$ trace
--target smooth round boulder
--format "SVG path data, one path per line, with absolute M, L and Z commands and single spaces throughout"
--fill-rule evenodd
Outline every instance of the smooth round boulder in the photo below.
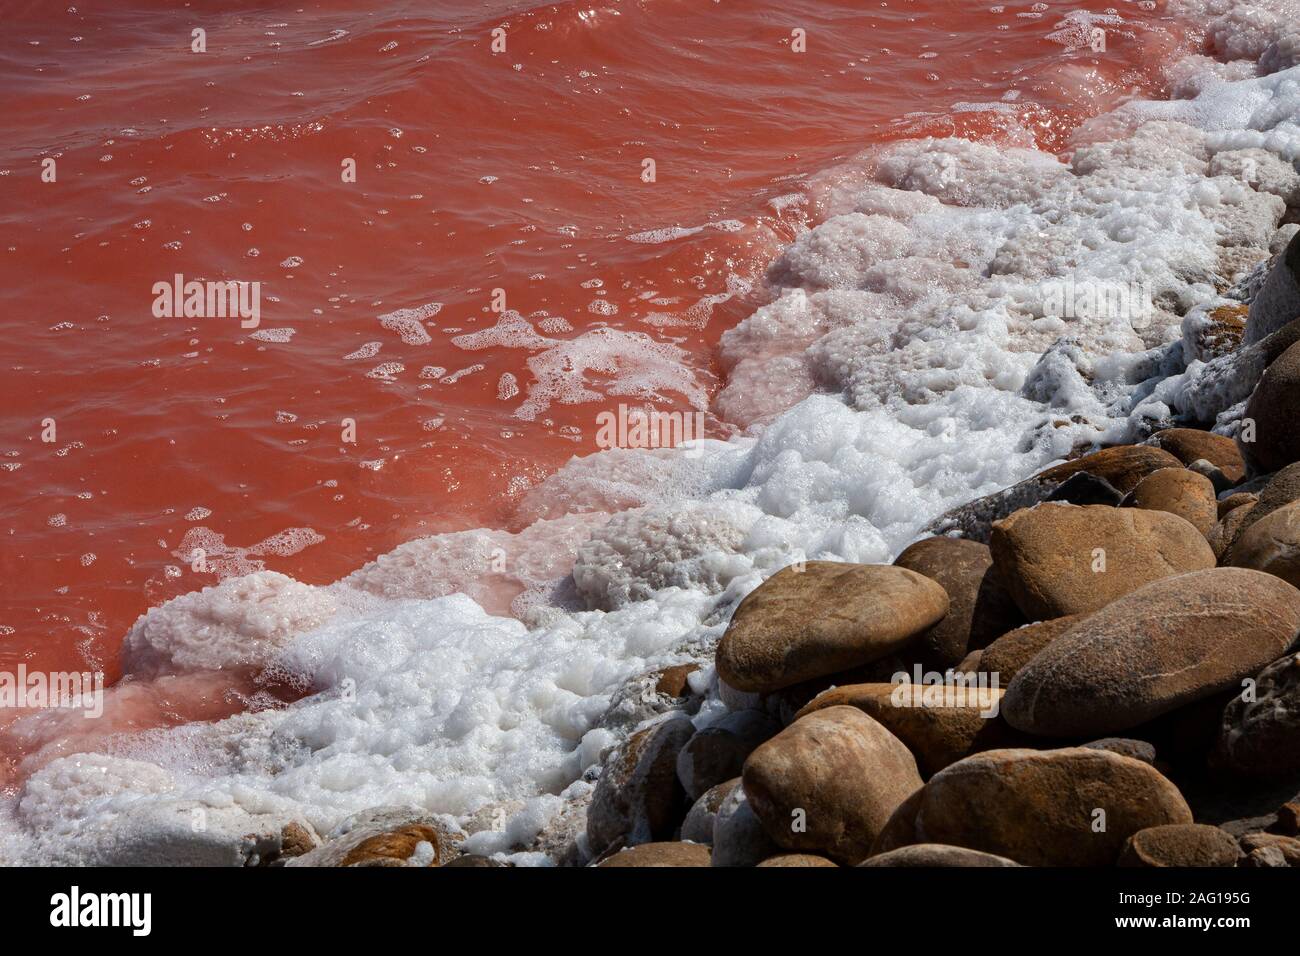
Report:
M 1185 467 L 1199 460 L 1207 460 L 1216 467 L 1234 484 L 1241 482 L 1245 476 L 1245 464 L 1235 442 L 1229 437 L 1198 429 L 1180 428 L 1170 428 L 1154 433 L 1145 443 L 1173 454 Z
M 677 755 L 677 776 L 689 797 L 694 800 L 714 786 L 739 776 L 745 760 L 754 748 L 780 731 L 781 724 L 762 710 L 748 709 L 726 714 L 715 723 L 695 733 Z
M 1125 841 L 1133 834 L 1152 826 L 1192 822 L 1192 813 L 1177 788 L 1150 765 L 1105 750 L 1066 748 L 1044 751 L 1018 749 L 993 751 L 971 756 L 941 771 L 925 785 L 915 822 L 916 838 L 921 842 L 951 844 L 1005 857 L 1027 866 L 1113 866 Z
M 1236 532 L 1236 536 L 1229 542 L 1228 555 L 1229 559 L 1236 539 L 1240 537 L 1250 525 L 1286 505 L 1300 499 L 1300 462 L 1286 467 L 1269 477 L 1263 487 L 1258 490 L 1257 500 Z M 1300 326 L 1298 319 L 1296 325 Z
M 788 850 L 822 854 L 841 864 L 852 865 L 862 860 L 896 808 L 923 785 L 915 761 L 906 746 L 882 725 L 855 707 L 833 706 L 804 716 L 755 750 L 746 762 L 742 778 L 751 805 L 771 839 Z
M 1035 478 L 1050 482 L 1063 482 L 1076 473 L 1084 472 L 1106 480 L 1120 492 L 1126 494 L 1132 490 L 1143 477 L 1160 468 L 1181 467 L 1182 463 L 1172 454 L 1159 448 L 1142 445 L 1128 445 L 1108 448 L 1068 461 L 1039 473 Z
M 631 845 L 666 839 L 671 836 L 688 805 L 676 773 L 678 752 L 694 734 L 694 726 L 688 717 L 678 714 L 633 734 L 616 750 L 608 756 L 593 794 L 587 817 L 587 837 L 592 851 L 598 854 L 615 844 Z
M 723 801 L 733 788 L 741 784 L 738 776 L 733 779 L 714 786 L 698 798 L 691 807 L 683 821 L 680 835 L 682 840 L 697 843 L 711 845 L 716 818 Z
M 909 748 L 923 776 L 929 776 L 972 753 L 1011 746 L 1021 742 L 1003 722 L 996 719 L 1004 690 L 973 679 L 970 686 L 874 683 L 843 686 L 824 692 L 804 707 L 796 716 L 796 720 L 829 707 L 850 706 L 859 709 L 881 724 Z
M 919 637 L 910 650 L 925 668 L 941 671 L 958 664 L 970 650 L 982 648 L 998 636 L 1023 621 L 1023 616 L 993 568 L 992 556 L 987 545 L 966 539 L 938 536 L 924 539 L 909 546 L 896 559 L 894 564 L 928 577 L 942 586 L 951 600 L 948 613 Z
M 1255 473 L 1274 472 L 1300 460 L 1300 431 L 1294 425 L 1300 417 L 1300 342 L 1292 345 L 1268 366 L 1248 401 L 1236 441 L 1244 459 Z
M 800 868 L 813 867 L 839 867 L 836 863 L 823 856 L 808 854 L 782 854 L 763 861 L 757 865 L 761 868 L 796 867 Z
M 815 561 L 782 569 L 749 594 L 737 608 L 717 649 L 716 666 L 722 680 L 739 691 L 767 692 L 878 660 L 905 646 L 947 614 L 950 599 L 942 586 L 925 576 L 900 567 Z
M 1155 766 L 1157 755 L 1156 748 L 1149 742 L 1132 738 L 1108 737 L 1082 744 L 1084 748 L 1107 750 Z
M 1008 858 L 963 847 L 932 843 L 906 846 L 871 857 L 859 864 L 860 867 L 921 868 L 985 867 L 1018 867 L 1022 865 Z
M 982 652 L 979 662 L 980 670 L 991 675 L 996 674 L 1000 683 L 1004 688 L 1028 662 L 1055 639 L 1083 619 L 1086 615 L 1068 615 L 1063 617 L 1032 623 L 1007 633 L 997 639 Z
M 1300 774 L 1300 654 L 1293 651 L 1262 669 L 1251 686 L 1232 698 L 1224 710 L 1214 762 L 1221 767 L 1249 777 L 1268 778 L 1287 778 Z
M 684 842 L 658 842 L 643 844 L 616 852 L 596 865 L 601 868 L 634 867 L 706 867 L 710 865 L 710 851 L 708 846 Z
M 1078 506 L 1046 503 L 1017 512 L 994 525 L 990 543 L 994 561 L 1019 606 L 1030 620 L 1041 620 L 1094 611 L 1149 582 L 1181 573 L 1215 567 L 1215 555 L 1202 534 L 1184 519 L 1166 512 L 1101 506 Z
M 1147 828 L 1129 837 L 1121 851 L 1117 865 L 1123 867 L 1159 868 L 1164 867 L 1234 867 L 1242 854 L 1237 841 L 1232 835 L 1218 827 L 1199 824 L 1172 824 Z
M 1295 501 L 1276 510 L 1250 525 L 1237 539 L 1231 553 L 1231 562 L 1233 566 L 1253 569 L 1273 575 L 1300 588 L 1300 501 Z
M 1155 471 L 1138 483 L 1132 494 L 1132 506 L 1140 509 L 1161 511 L 1180 516 L 1204 535 L 1208 535 L 1218 520 L 1216 494 L 1212 481 L 1185 468 L 1168 468 Z
M 1012 726 L 1027 733 L 1063 737 L 1104 735 L 1134 727 L 1167 713 L 1237 686 L 1284 652 L 1300 626 L 1300 590 L 1273 576 L 1247 569 L 1217 568 L 1158 580 L 1130 593 L 1077 624 L 1033 658 L 1012 680 L 1002 700 L 1003 718 Z
M 712 844 L 713 855 L 711 865 L 717 867 L 753 867 L 763 860 L 780 852 L 778 845 L 773 841 L 753 811 L 742 783 L 732 788 L 723 799 L 715 817 Z
M 1207 540 L 1219 561 L 1223 562 L 1231 557 L 1231 546 L 1243 529 L 1250 524 L 1250 516 L 1257 506 L 1257 502 L 1252 501 L 1243 504 L 1225 513 L 1207 536 Z

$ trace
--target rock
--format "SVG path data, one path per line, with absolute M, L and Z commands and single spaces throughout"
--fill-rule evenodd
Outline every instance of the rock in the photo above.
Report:
M 1128 594 L 1071 628 L 1031 660 L 1012 680 L 1002 701 L 1003 717 L 1011 726 L 1030 733 L 1063 737 L 1107 734 L 1137 726 L 1159 716 L 1237 685 L 1287 648 L 1300 624 L 1300 591 L 1274 577 L 1246 569 L 1218 568 L 1158 580 Z
M 834 688 L 820 695 L 796 715 L 796 720 L 830 707 L 849 706 L 862 711 L 881 724 L 911 751 L 923 776 L 928 776 L 974 752 L 1008 746 L 1022 742 L 997 718 L 998 706 L 1004 690 L 990 687 L 924 686 L 916 683 L 900 684 L 871 683 Z
M 1058 465 L 1039 473 L 1035 478 L 1049 482 L 1062 482 L 1081 471 L 1105 480 L 1122 494 L 1126 494 L 1133 490 L 1142 478 L 1159 468 L 1182 467 L 1182 462 L 1172 454 L 1159 448 L 1142 445 L 1131 445 L 1107 448 Z
M 872 845 L 897 807 L 922 785 L 916 763 L 904 744 L 877 722 L 855 707 L 832 706 L 799 719 L 752 753 L 745 765 L 742 784 L 754 811 L 769 836 L 782 847 L 795 851 L 821 853 L 840 863 L 855 864 L 866 857 Z
M 1007 858 L 963 847 L 932 843 L 925 843 L 903 847 L 871 857 L 858 865 L 862 867 L 902 867 L 909 868 L 926 867 L 1018 867 L 1022 865 Z
M 733 788 L 741 784 L 738 776 L 733 779 L 712 787 L 695 801 L 682 823 L 681 832 L 681 839 L 691 842 L 711 845 L 716 818 L 723 801 Z
M 692 801 L 714 786 L 739 776 L 745 760 L 758 745 L 769 739 L 781 730 L 781 724 L 760 710 L 744 710 L 726 714 L 714 724 L 695 733 L 677 755 L 677 777 Z
M 1252 777 L 1286 777 L 1300 773 L 1300 654 L 1292 652 L 1263 668 L 1254 681 L 1254 702 L 1245 701 L 1240 693 L 1234 696 L 1225 708 L 1215 755 L 1216 765 Z
M 1188 571 L 1213 568 L 1215 557 L 1204 536 L 1182 518 L 1160 511 L 1052 504 L 1045 504 L 1016 513 L 994 525 L 991 541 L 993 559 L 1021 610 L 1033 621 L 1093 611 L 1151 581 Z
M 1285 835 L 1294 836 L 1300 835 L 1300 800 L 1292 800 L 1282 805 L 1277 812 L 1277 825 L 1280 832 Z
M 442 866 L 459 856 L 459 844 L 465 836 L 449 820 L 413 807 L 378 807 L 350 816 L 329 833 L 320 845 L 287 861 L 286 866 L 327 867 L 380 866 Z
M 1047 751 L 1017 749 L 986 752 L 969 757 L 941 771 L 925 786 L 915 824 L 916 836 L 922 842 L 951 844 L 1002 856 L 1028 866 L 1113 866 L 1125 841 L 1135 833 L 1152 826 L 1192 822 L 1192 814 L 1177 788 L 1149 765 L 1104 750 L 1067 748 Z
M 738 606 L 717 649 L 717 672 L 727 684 L 742 691 L 766 692 L 871 662 L 903 647 L 946 615 L 950 601 L 943 587 L 922 575 L 897 567 L 813 561 L 801 571 L 796 566 L 781 570 L 748 595 Z
M 1028 662 L 1055 639 L 1083 619 L 1087 615 L 1068 615 L 1026 625 L 1003 635 L 985 649 L 980 659 L 980 669 L 986 673 L 998 675 L 1000 684 L 1005 687 Z
M 1248 854 L 1241 865 L 1251 868 L 1286 868 L 1290 866 L 1287 862 L 1283 853 L 1277 847 L 1268 846 L 1255 849 Z
M 1217 521 L 1217 503 L 1215 489 L 1210 480 L 1184 468 L 1169 468 L 1156 470 L 1139 482 L 1132 494 L 1132 506 L 1140 509 L 1161 511 L 1176 515 L 1187 521 L 1204 535 L 1208 535 Z
M 626 867 L 704 867 L 710 865 L 710 849 L 706 846 L 683 842 L 656 842 L 642 844 L 628 849 L 624 849 L 606 858 L 596 865 L 601 868 Z
M 1105 750 L 1111 752 L 1155 766 L 1156 762 L 1156 748 L 1151 744 L 1145 741 L 1128 738 L 1108 737 L 1082 744 L 1083 748 Z
M 980 669 L 980 663 L 983 652 L 982 650 L 975 650 L 966 655 L 953 669 L 956 673 L 977 673 Z
M 1255 504 L 1258 500 L 1258 495 L 1246 492 L 1238 492 L 1221 499 L 1217 502 L 1217 516 L 1220 520 L 1224 518 L 1232 511 L 1242 506 Z
M 1223 305 L 1209 311 L 1207 316 L 1190 329 L 1184 322 L 1184 342 L 1191 346 L 1184 350 L 1188 358 L 1208 362 L 1218 357 L 1231 354 L 1239 348 L 1243 337 L 1248 306 L 1241 305 Z M 1185 429 L 1168 429 L 1165 431 L 1182 431 Z M 1192 339 L 1188 343 L 1189 330 Z
M 872 845 L 870 855 L 873 856 L 916 843 L 917 839 L 915 827 L 917 814 L 920 808 L 923 796 L 923 788 L 916 791 L 895 810 Z
M 1217 522 L 1215 526 L 1207 536 L 1207 540 L 1216 556 L 1221 562 L 1229 555 L 1231 544 L 1238 536 L 1243 528 L 1249 524 L 1251 512 L 1258 506 L 1253 500 L 1233 509 Z
M 1218 827 L 1196 824 L 1172 824 L 1148 828 L 1133 834 L 1124 844 L 1117 865 L 1124 867 L 1234 867 L 1242 854 L 1235 838 Z
M 1187 465 L 1186 470 L 1206 478 L 1210 483 L 1216 495 L 1233 488 L 1237 484 L 1220 469 L 1207 460 L 1200 459 Z
M 1247 464 L 1258 474 L 1276 471 L 1300 460 L 1300 434 L 1294 426 L 1300 407 L 1297 395 L 1300 388 L 1300 343 L 1296 343 L 1268 366 L 1248 401 L 1242 421 L 1243 426 L 1237 437 L 1237 443 Z M 1252 433 L 1248 426 L 1252 421 L 1254 426 Z
M 260 860 L 259 866 L 282 866 L 290 859 L 304 855 L 319 846 L 321 841 L 309 824 L 293 821 L 282 826 L 279 850 L 269 853 Z
M 686 796 L 677 778 L 676 765 L 678 753 L 695 732 L 691 720 L 683 715 L 673 715 L 633 734 L 608 757 L 594 791 L 587 819 L 587 836 L 592 853 L 599 855 L 615 844 L 630 846 L 669 838 L 686 809 Z
M 1227 554 L 1230 559 L 1233 544 L 1246 530 L 1252 524 L 1293 501 L 1300 500 L 1300 462 L 1286 467 L 1271 476 L 1259 491 L 1257 501 L 1237 530 L 1236 537 L 1230 542 Z M 1296 324 L 1300 327 L 1300 319 Z
M 1059 485 L 1042 500 L 1047 501 L 1069 503 L 1079 505 L 1099 505 L 1118 506 L 1125 496 L 1106 480 L 1086 472 L 1076 472 Z
M 950 600 L 948 613 L 918 638 L 910 651 L 925 668 L 942 671 L 958 663 L 970 650 L 983 647 L 1005 631 L 1023 621 L 1022 615 L 992 566 L 992 558 L 987 545 L 968 540 L 944 537 L 930 537 L 910 545 L 895 560 L 895 566 L 910 570 L 933 580 L 943 587 Z
M 1300 839 L 1283 835 L 1264 833 L 1251 833 L 1240 837 L 1240 843 L 1242 850 L 1249 854 L 1268 848 L 1276 850 L 1282 857 L 1286 866 L 1295 867 L 1300 866 Z
M 820 855 L 796 854 L 783 854 L 772 857 L 759 863 L 758 867 L 838 867 L 836 863 Z
M 1276 510 L 1254 522 L 1237 537 L 1231 553 L 1231 565 L 1238 567 L 1249 568 L 1273 575 L 1295 586 L 1300 586 L 1300 501 L 1295 501 Z
M 1220 470 L 1234 484 L 1241 482 L 1245 476 L 1245 464 L 1235 442 L 1230 438 L 1207 431 L 1185 428 L 1171 428 L 1156 432 L 1144 444 L 1159 448 L 1172 454 L 1185 465 L 1190 465 L 1199 460 L 1207 460 Z
M 1247 345 L 1259 341 L 1282 328 L 1300 314 L 1300 282 L 1297 278 L 1300 273 L 1300 242 L 1293 238 L 1283 255 L 1279 257 L 1272 267 L 1264 284 L 1251 303 L 1243 341 Z
M 715 818 L 712 846 L 713 850 L 712 866 L 740 867 L 751 867 L 781 851 L 778 845 L 771 839 L 762 823 L 755 814 L 743 785 L 731 788 L 723 800 Z
M 935 535 L 960 534 L 963 538 L 987 544 L 990 540 L 992 524 L 1015 512 L 1043 502 L 1062 482 L 1042 480 L 1031 478 L 1017 484 L 949 510 L 925 526 L 924 533 Z
M 694 663 L 687 663 L 666 668 L 660 672 L 656 680 L 655 689 L 657 693 L 676 699 L 688 697 L 693 693 L 687 680 L 691 674 L 699 670 L 699 665 Z

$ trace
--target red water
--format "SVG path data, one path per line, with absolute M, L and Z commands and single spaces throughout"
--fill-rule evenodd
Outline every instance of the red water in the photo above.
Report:
M 1130 95 L 1160 95 L 1158 65 L 1179 41 L 1154 3 L 994 3 L 951 0 L 559 3 L 350 0 L 198 3 L 10 1 L 0 49 L 0 290 L 0 541 L 0 669 L 103 669 L 115 680 L 117 647 L 131 622 L 149 606 L 259 563 L 309 582 L 329 582 L 408 538 L 454 528 L 519 525 L 519 496 L 572 455 L 593 451 L 598 411 L 626 401 L 676 408 L 706 404 L 722 377 L 713 352 L 719 335 L 751 310 L 761 293 L 710 300 L 751 279 L 818 209 L 769 202 L 799 190 L 799 180 L 884 139 L 932 134 L 1009 139 L 1059 151 L 1078 122 Z M 560 362 L 595 394 L 519 418 L 545 347 L 461 349 L 451 339 L 496 325 L 492 289 L 551 340 L 571 340 L 604 328 L 680 349 L 648 383 L 634 365 L 644 343 L 612 336 L 612 353 L 585 370 Z M 174 276 L 262 282 L 261 330 L 293 328 L 288 342 L 259 341 L 234 318 L 154 318 L 152 285 Z M 1114 7 L 1125 19 L 1096 54 L 1080 36 L 1051 36 L 1066 12 Z M 157 712 L 169 719 L 210 717 L 241 706 L 238 701 L 170 699 L 160 685 Z M 406 341 L 377 317 L 435 302 L 421 320 L 429 342 Z M 658 244 L 628 239 L 647 230 L 725 224 Z M 953 109 L 1008 98 L 1011 113 Z M 210 554 L 208 574 L 190 568 L 194 544 Z M 356 159 L 356 183 L 340 181 L 344 159 Z M 206 30 L 206 53 L 191 52 L 193 29 Z M 55 158 L 56 182 L 42 182 L 42 159 Z M 342 420 L 356 421 L 356 443 L 342 441 Z M 496 27 L 505 29 L 506 52 L 491 50 Z M 655 160 L 654 182 L 642 180 L 644 159 Z M 377 341 L 372 358 L 344 358 Z

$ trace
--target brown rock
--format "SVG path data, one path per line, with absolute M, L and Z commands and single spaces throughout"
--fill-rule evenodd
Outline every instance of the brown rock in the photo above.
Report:
M 1039 473 L 1036 477 L 1041 480 L 1063 482 L 1077 472 L 1086 472 L 1107 481 L 1121 492 L 1126 494 L 1134 489 L 1142 478 L 1160 468 L 1181 467 L 1181 461 L 1172 454 L 1159 448 L 1141 445 L 1132 445 L 1107 448 L 1058 465 Z
M 823 856 L 808 854 L 783 854 L 767 859 L 757 865 L 760 867 L 838 867 L 836 863 Z
M 743 771 L 743 785 L 752 807 L 770 837 L 781 846 L 794 851 L 821 853 L 840 863 L 855 864 L 867 856 L 871 846 L 897 807 L 922 785 L 915 761 L 903 743 L 877 722 L 855 707 L 835 706 L 802 717 L 752 753 Z
M 1241 482 L 1245 476 L 1245 464 L 1234 441 L 1228 437 L 1197 429 L 1172 428 L 1156 432 L 1145 443 L 1169 452 L 1186 466 L 1203 459 L 1209 461 L 1223 472 L 1226 477 L 1235 484 Z
M 656 842 L 643 844 L 616 853 L 597 864 L 600 868 L 629 867 L 706 867 L 710 865 L 710 847 L 684 842 Z
M 1130 836 L 1120 854 L 1118 865 L 1124 867 L 1234 867 L 1242 854 L 1236 839 L 1225 831 L 1217 827 L 1198 824 L 1170 824 L 1147 828 Z
M 1068 615 L 1063 617 L 1033 623 L 1004 634 L 986 648 L 980 659 L 980 669 L 987 674 L 998 674 L 1000 684 L 1005 688 L 1019 671 L 1035 656 L 1055 639 L 1087 616 L 1085 615 Z
M 1183 468 L 1167 468 L 1152 472 L 1137 485 L 1132 494 L 1132 505 L 1138 509 L 1161 511 L 1177 515 L 1190 523 L 1204 535 L 1209 534 L 1217 521 L 1217 503 L 1214 486 L 1208 478 Z
M 1229 556 L 1232 543 L 1250 522 L 1250 515 L 1258 504 L 1253 501 L 1241 505 L 1228 512 L 1216 524 L 1207 536 L 1207 540 L 1218 560 L 1222 561 Z
M 1300 835 L 1300 799 L 1283 804 L 1277 812 L 1277 826 L 1282 834 L 1292 836 Z
M 747 596 L 737 608 L 717 650 L 717 671 L 727 684 L 741 691 L 766 692 L 877 660 L 906 645 L 947 613 L 949 600 L 942 587 L 925 576 L 897 567 L 816 561 L 807 563 L 803 571 L 788 567 L 774 575 Z
M 1295 423 L 1300 417 L 1300 342 L 1292 345 L 1267 367 L 1248 402 L 1243 419 L 1243 428 L 1237 442 L 1245 461 L 1256 473 L 1274 472 L 1300 459 L 1300 430 L 1295 429 Z M 1253 436 L 1247 428 L 1252 421 L 1254 425 Z
M 1155 581 L 1123 597 L 1077 624 L 1033 658 L 1012 680 L 1002 701 L 1003 718 L 1013 727 L 1034 734 L 1066 737 L 1105 734 L 1137 726 L 1161 715 L 1238 685 L 1242 678 L 1255 673 L 1287 647 L 1300 624 L 1300 592 L 1280 579 L 1245 569 L 1217 568 Z
M 881 724 L 908 747 L 915 757 L 922 776 L 928 776 L 974 752 L 1008 746 L 1020 742 L 1009 728 L 996 718 L 1003 690 L 985 686 L 924 686 L 916 683 L 898 684 L 872 683 L 835 688 L 819 695 L 796 716 L 796 720 L 829 707 L 848 706 L 857 708 Z
M 1040 620 L 1093 611 L 1151 581 L 1184 572 L 1212 568 L 1215 564 L 1214 555 L 1204 536 L 1185 520 L 1167 512 L 1097 506 L 1045 504 L 1016 513 L 994 525 L 991 544 L 994 561 L 1023 612 L 1031 619 Z
M 1138 831 L 1163 824 L 1192 822 L 1192 813 L 1175 786 L 1147 764 L 1103 750 L 1070 748 L 1046 751 L 1022 750 L 991 751 L 969 757 L 937 774 L 925 787 L 916 821 L 918 840 L 962 846 L 1001 856 L 1032 866 L 1113 866 L 1126 839 Z
M 681 826 L 681 839 L 690 842 L 711 845 L 716 817 L 723 802 L 732 789 L 741 783 L 738 775 L 736 778 L 714 786 L 697 799 L 688 812 Z
M 593 795 L 587 818 L 587 835 L 592 852 L 598 855 L 614 844 L 633 845 L 661 840 L 671 836 L 687 807 L 686 796 L 677 778 L 676 765 L 678 752 L 695 732 L 690 718 L 678 714 L 633 734 L 607 758 Z
M 1237 538 L 1252 524 L 1293 501 L 1300 500 L 1300 463 L 1288 466 L 1270 477 L 1258 494 L 1258 500 L 1237 531 Z M 1300 328 L 1300 319 L 1295 324 Z M 1229 556 L 1231 552 L 1232 541 L 1230 542 Z
M 745 760 L 756 747 L 772 737 L 781 730 L 781 725 L 773 718 L 761 711 L 749 709 L 727 714 L 710 726 L 697 732 L 680 751 L 677 758 L 677 772 L 679 780 L 690 798 L 695 799 L 714 786 L 739 776 Z
M 680 698 L 687 697 L 692 693 L 688 681 L 689 675 L 699 670 L 699 664 L 687 663 L 666 668 L 660 673 L 657 679 L 655 689 L 657 693 L 674 698 Z
M 712 842 L 713 854 L 711 865 L 715 867 L 752 867 L 780 852 L 779 846 L 771 839 L 762 823 L 755 814 L 743 785 L 730 788 L 719 808 L 715 818 Z
M 1232 511 L 1247 504 L 1255 504 L 1258 500 L 1258 495 L 1247 492 L 1239 492 L 1217 501 L 1217 517 L 1221 520 Z
M 975 650 L 967 654 L 953 669 L 958 673 L 977 673 L 980 669 L 980 663 L 983 652 L 982 650 Z
M 377 807 L 350 816 L 331 832 L 322 843 L 297 856 L 285 859 L 285 865 L 295 867 L 442 866 L 460 855 L 459 840 L 465 836 L 429 813 L 408 807 Z
M 1295 586 L 1300 586 L 1300 501 L 1295 501 L 1274 511 L 1252 524 L 1238 536 L 1232 549 L 1231 562 L 1234 566 L 1253 569 L 1274 575 Z
M 895 559 L 895 565 L 926 576 L 942 586 L 950 598 L 949 613 L 920 636 L 911 651 L 924 668 L 942 671 L 956 664 L 972 649 L 982 648 L 998 636 L 1023 621 L 1023 617 L 992 566 L 992 557 L 987 545 L 964 539 L 932 536 L 910 545 Z
M 1249 854 L 1270 848 L 1279 852 L 1287 866 L 1294 867 L 1300 866 L 1300 839 L 1283 835 L 1264 833 L 1252 833 L 1241 836 L 1240 843 L 1242 850 Z
M 1018 867 L 1022 865 L 1007 858 L 963 847 L 932 843 L 926 843 L 907 846 L 874 856 L 858 865 L 864 867 L 923 868 L 978 867 Z
M 1215 757 L 1217 765 L 1251 777 L 1286 777 L 1300 773 L 1300 654 L 1292 652 L 1263 668 L 1257 675 L 1253 688 L 1254 701 L 1244 700 L 1241 692 L 1234 696 L 1224 710 Z
M 916 843 L 916 817 L 921 805 L 923 794 L 923 788 L 916 791 L 895 810 L 872 845 L 870 853 L 873 856 Z

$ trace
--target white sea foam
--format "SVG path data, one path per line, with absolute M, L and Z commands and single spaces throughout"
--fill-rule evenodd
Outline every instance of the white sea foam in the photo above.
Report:
M 581 779 L 640 711 L 611 703 L 629 677 L 688 658 L 706 661 L 733 604 L 779 566 L 802 558 L 886 561 L 938 512 L 1021 479 L 1085 442 L 1132 440 L 1182 414 L 1232 427 L 1234 397 L 1220 359 L 1193 353 L 1207 309 L 1259 288 L 1258 266 L 1278 244 L 1277 223 L 1298 189 L 1293 162 L 1300 152 L 1300 4 L 1292 0 L 1182 0 L 1207 28 L 1224 63 L 1194 56 L 1171 70 L 1178 101 L 1127 106 L 1084 127 L 1068 163 L 1048 155 L 951 139 L 895 142 L 816 178 L 812 189 L 830 218 L 798 238 L 772 265 L 773 300 L 722 338 L 729 381 L 714 409 L 750 431 L 727 442 L 705 440 L 695 452 L 613 450 L 574 460 L 522 497 L 519 516 L 534 523 L 516 534 L 483 530 L 411 541 L 328 588 L 261 572 L 169 603 L 142 618 L 127 644 L 128 686 L 233 664 L 295 675 L 315 692 L 295 705 L 104 742 L 109 754 L 57 758 L 32 775 L 0 827 L 0 858 L 101 863 L 144 859 L 237 861 L 292 815 L 324 831 L 366 807 L 408 803 L 467 819 L 489 807 L 508 807 L 513 822 L 470 838 L 478 848 L 504 852 L 546 828 L 590 783 Z M 646 399 L 670 390 L 701 407 L 706 397 L 669 346 L 617 329 L 599 329 L 566 341 L 547 337 L 565 330 L 507 313 L 494 328 L 457 338 L 461 348 L 510 347 L 532 351 L 521 417 L 534 418 L 554 403 L 585 401 L 584 369 L 618 376 L 624 394 Z M 1140 315 L 1056 316 L 1049 286 L 1063 280 L 1148 286 L 1153 308 Z M 176 822 L 196 807 L 211 809 L 213 824 L 199 836 Z M 721 711 L 717 684 L 706 666 L 709 697 L 698 723 Z

